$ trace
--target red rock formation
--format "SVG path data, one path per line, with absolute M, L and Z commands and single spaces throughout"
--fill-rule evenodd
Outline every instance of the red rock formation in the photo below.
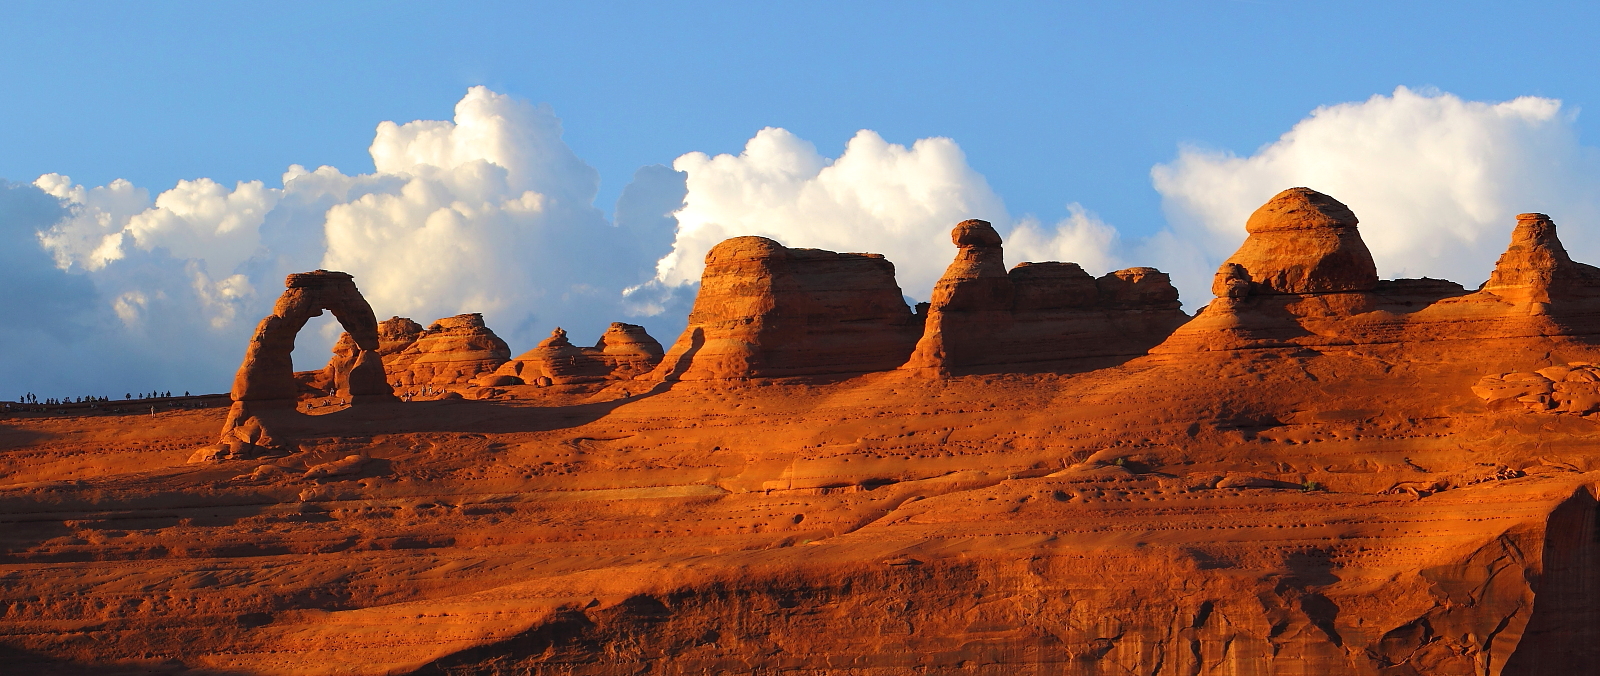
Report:
M 1188 338 L 1218 337 L 1215 350 L 1167 351 L 1066 373 L 989 371 L 970 378 L 775 379 L 748 387 L 683 382 L 638 396 L 625 387 L 549 388 L 536 397 L 473 402 L 462 397 L 262 420 L 289 427 L 302 449 L 292 456 L 183 466 L 184 450 L 211 438 L 226 414 L 219 408 L 8 413 L 0 430 L 1 651 L 6 673 L 411 674 L 1092 674 L 1509 676 L 1600 673 L 1600 431 L 1600 322 L 1584 276 L 1565 273 L 1554 232 L 1527 228 L 1482 292 L 1435 279 L 1378 281 L 1372 289 L 1282 293 L 1235 263 L 1219 271 L 1219 294 Z M 1022 265 L 1009 273 L 1012 331 L 1055 313 L 1144 311 L 1175 301 L 1159 272 L 1136 268 L 1093 280 L 1068 263 Z M 806 294 L 729 275 L 711 296 L 758 322 L 776 314 L 737 308 Z M 649 353 L 649 343 L 623 330 L 628 354 Z M 782 279 L 785 261 L 742 264 Z M 357 355 L 379 345 L 351 330 Z M 798 324 L 821 332 L 832 314 Z
M 504 364 L 492 374 L 478 379 L 478 384 L 491 387 L 524 384 L 543 385 L 594 382 L 609 380 L 628 380 L 650 372 L 661 360 L 663 353 L 660 343 L 650 336 L 642 326 L 623 323 L 612 323 L 593 348 L 583 348 L 572 345 L 563 329 L 557 327 L 550 336 L 533 349 Z
M 1251 292 L 1255 294 L 1297 294 L 1371 291 L 1377 286 L 1378 278 L 1372 257 L 1357 231 L 1358 218 L 1347 206 L 1328 196 L 1306 188 L 1291 188 L 1278 194 L 1254 212 L 1246 222 L 1247 240 L 1225 264 L 1236 264 L 1244 269 L 1253 283 Z
M 509 346 L 484 324 L 481 313 L 467 313 L 437 320 L 425 330 L 408 318 L 394 317 L 384 322 L 380 329 L 381 349 L 385 366 L 395 387 L 446 386 L 466 384 L 481 375 L 493 372 L 510 359 Z
M 344 369 L 337 383 L 340 394 L 354 403 L 393 399 L 378 352 L 377 322 L 370 306 L 361 295 L 349 274 L 321 270 L 288 275 L 286 289 L 275 304 L 274 312 L 258 324 L 233 383 L 232 396 L 234 404 L 223 427 L 219 443 L 207 457 L 245 457 L 281 446 L 258 416 L 264 412 L 294 407 L 300 388 L 294 376 L 291 355 L 297 333 L 311 317 L 320 316 L 324 310 L 331 311 L 346 330 L 356 350 L 342 359 Z
M 951 238 L 958 247 L 958 256 L 935 287 L 922 338 L 904 369 L 945 370 L 1059 362 L 1072 359 L 1137 355 L 1157 344 L 1186 319 L 1168 275 L 1152 268 L 1128 268 L 1094 278 L 1072 262 L 1021 263 L 1008 272 L 1004 270 L 1001 239 L 988 222 L 971 219 L 955 226 Z
M 814 249 L 792 249 L 763 237 L 736 237 L 720 243 L 708 253 L 700 289 L 686 329 L 650 377 L 667 380 L 697 380 L 857 373 L 892 369 L 905 361 L 914 345 L 918 328 L 894 278 L 894 265 L 876 253 L 838 253 Z
M 1154 351 L 1164 353 L 1294 346 L 1307 347 L 1516 338 L 1575 337 L 1600 334 L 1600 269 L 1570 261 L 1556 234 L 1555 225 L 1543 214 L 1521 214 L 1508 251 L 1501 257 L 1490 280 L 1475 294 L 1452 282 L 1432 279 L 1376 281 L 1368 253 L 1356 228 L 1356 217 L 1338 201 L 1302 187 L 1284 191 L 1250 217 L 1250 235 L 1237 253 L 1219 268 L 1212 290 L 1218 297 Z
M 1571 260 L 1556 233 L 1556 226 L 1547 215 L 1536 213 L 1518 214 L 1510 246 L 1500 258 L 1493 273 L 1481 289 L 1515 303 L 1549 303 L 1555 299 L 1576 299 L 1591 298 L 1600 293 L 1600 269 Z

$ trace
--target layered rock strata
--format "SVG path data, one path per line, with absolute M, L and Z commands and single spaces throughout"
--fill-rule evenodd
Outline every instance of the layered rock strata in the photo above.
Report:
M 394 317 L 380 325 L 381 350 L 385 366 L 395 387 L 446 386 L 467 384 L 481 375 L 491 373 L 511 359 L 510 348 L 485 324 L 481 313 L 467 313 L 437 320 L 424 329 L 408 318 Z
M 338 395 L 354 403 L 394 399 L 379 352 L 378 323 L 373 312 L 348 273 L 321 270 L 288 275 L 285 291 L 276 302 L 273 313 L 259 322 L 234 380 L 231 395 L 234 402 L 222 430 L 217 446 L 209 450 L 212 457 L 244 457 L 281 447 L 260 415 L 268 411 L 293 408 L 300 389 L 294 375 L 291 356 L 296 335 L 308 320 L 330 310 L 345 329 L 353 346 L 335 359 L 339 366 L 334 386 Z
M 1153 352 L 1164 353 L 1285 347 L 1326 347 L 1422 341 L 1471 341 L 1489 339 L 1561 340 L 1600 334 L 1600 270 L 1570 260 L 1548 215 L 1533 213 L 1519 215 L 1510 248 L 1500 258 L 1491 277 L 1476 293 L 1452 282 L 1432 279 L 1378 280 L 1370 255 L 1359 237 L 1356 216 L 1338 200 L 1305 188 L 1292 188 L 1274 197 L 1249 217 L 1246 243 L 1218 269 L 1213 285 L 1215 299 Z
M 1157 344 L 1186 319 L 1168 275 L 1153 268 L 1139 267 L 1111 272 L 1097 279 L 1072 262 L 1020 263 L 1008 272 L 1004 267 L 1001 237 L 987 221 L 969 220 L 956 225 L 951 234 L 959 252 L 934 289 L 923 334 L 905 368 L 943 370 L 1055 362 L 1084 358 L 1138 355 Z
M 535 385 L 567 384 L 613 380 L 629 380 L 648 373 L 660 363 L 664 353 L 662 346 L 641 326 L 619 322 L 611 324 L 593 348 L 573 346 L 563 328 L 557 327 L 550 336 L 533 349 L 505 363 L 492 373 L 477 378 L 474 382 L 480 385 L 494 387 L 524 384 Z
M 763 237 L 736 237 L 720 243 L 708 253 L 700 289 L 685 330 L 650 377 L 660 380 L 698 380 L 839 374 L 890 370 L 903 363 L 914 347 L 920 327 L 895 281 L 893 264 L 877 253 L 845 253 L 789 247 Z

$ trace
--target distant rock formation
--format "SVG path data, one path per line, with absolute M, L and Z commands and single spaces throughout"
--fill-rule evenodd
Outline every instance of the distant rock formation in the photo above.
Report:
M 1370 253 L 1357 231 L 1358 219 L 1347 206 L 1331 197 L 1306 188 L 1291 188 L 1278 194 L 1251 215 L 1245 225 L 1250 237 L 1222 267 L 1235 265 L 1246 272 L 1251 283 L 1251 294 L 1299 294 L 1373 291 L 1378 283 L 1376 268 Z
M 913 349 L 920 327 L 894 279 L 894 265 L 877 253 L 846 253 L 787 247 L 771 239 L 747 236 L 729 239 L 717 245 L 707 255 L 701 286 L 686 328 L 650 377 L 659 380 L 698 380 L 858 373 L 893 369 L 903 363 Z
M 1572 261 L 1556 234 L 1556 226 L 1548 215 L 1538 213 L 1518 214 L 1510 246 L 1497 262 L 1495 271 L 1481 289 L 1512 302 L 1529 303 L 1549 303 L 1553 301 L 1592 298 L 1600 294 L 1600 268 Z
M 505 363 L 492 373 L 481 376 L 474 382 L 487 388 L 521 384 L 544 385 L 631 379 L 650 372 L 662 360 L 663 348 L 642 326 L 623 323 L 612 323 L 593 348 L 573 346 L 563 328 L 557 327 L 550 336 L 533 349 Z
M 1020 263 L 1008 272 L 1004 268 L 1001 238 L 987 221 L 969 220 L 958 224 L 951 233 L 959 252 L 934 289 L 923 334 L 905 368 L 943 370 L 1059 361 L 1079 358 L 1139 355 L 1158 343 L 1188 318 L 1181 310 L 1177 291 L 1166 274 L 1150 267 L 1129 268 L 1094 278 L 1073 262 Z
M 1290 188 L 1270 200 L 1249 217 L 1246 242 L 1219 268 L 1212 285 L 1216 299 L 1152 352 L 1172 353 L 1279 347 L 1314 347 L 1521 338 L 1539 340 L 1600 334 L 1600 269 L 1570 260 L 1548 215 L 1532 213 L 1519 215 L 1511 244 L 1488 281 L 1475 293 L 1453 282 L 1431 279 L 1378 280 L 1371 256 L 1360 237 L 1355 215 L 1338 200 L 1306 188 Z
M 348 273 L 319 270 L 288 275 L 285 291 L 276 302 L 273 313 L 262 320 L 248 344 L 243 361 L 235 377 L 231 395 L 234 402 L 222 429 L 221 438 L 211 454 L 212 458 L 247 457 L 281 447 L 259 415 L 264 411 L 293 408 L 300 389 L 293 372 L 291 355 L 297 333 L 308 320 L 330 310 L 345 329 L 350 341 L 345 354 L 335 356 L 340 374 L 336 382 L 339 395 L 356 404 L 377 400 L 393 400 L 393 393 L 387 380 L 379 350 L 378 324 L 373 312 Z
M 435 320 L 425 331 L 413 320 L 394 316 L 379 327 L 380 351 L 394 387 L 443 386 L 466 384 L 481 375 L 493 372 L 511 358 L 510 350 L 506 343 L 487 327 L 480 313 L 467 313 Z

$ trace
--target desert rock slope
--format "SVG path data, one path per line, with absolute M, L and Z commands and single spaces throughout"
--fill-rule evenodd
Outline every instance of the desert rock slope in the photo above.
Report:
M 421 326 L 379 324 L 347 274 L 298 274 L 247 350 L 230 403 L 133 409 L 21 408 L 0 421 L 0 672 L 34 674 L 818 674 L 1463 675 L 1600 673 L 1600 449 L 1600 270 L 1569 259 L 1548 216 L 1519 216 L 1508 250 L 1477 291 L 1440 279 L 1382 279 L 1360 238 L 1356 214 L 1331 197 L 1298 187 L 1281 193 L 1250 217 L 1248 241 L 1218 270 L 1213 300 L 1187 319 L 1163 272 L 1138 267 L 1094 278 L 1068 262 L 1002 267 L 1000 235 L 980 220 L 957 225 L 958 256 L 926 309 L 905 307 L 888 260 L 737 237 L 712 250 L 688 330 L 666 350 L 636 327 L 616 324 L 596 348 L 574 348 L 562 333 L 514 360 L 472 316 Z M 352 336 L 328 371 L 342 396 L 298 394 L 287 356 L 296 330 L 322 308 L 335 311 Z

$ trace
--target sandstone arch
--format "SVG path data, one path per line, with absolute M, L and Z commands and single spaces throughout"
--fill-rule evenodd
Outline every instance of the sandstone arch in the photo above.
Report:
M 245 357 L 234 379 L 231 394 L 233 403 L 216 452 L 225 457 L 244 457 L 279 446 L 259 416 L 264 410 L 293 409 L 299 389 L 293 375 L 292 352 L 297 334 L 311 318 L 319 316 L 326 310 L 332 312 L 357 346 L 348 367 L 339 369 L 337 394 L 355 404 L 394 399 L 379 352 L 378 325 L 375 314 L 354 283 L 351 275 L 341 272 L 319 270 L 288 275 L 285 290 L 276 303 L 272 314 L 261 320 L 246 349 Z

